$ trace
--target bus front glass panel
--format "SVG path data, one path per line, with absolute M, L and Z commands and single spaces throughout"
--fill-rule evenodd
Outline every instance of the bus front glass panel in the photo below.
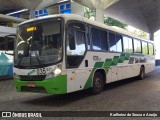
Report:
M 15 45 L 16 45 L 15 54 L 15 63 L 14 61 L 15 67 L 29 67 L 33 66 L 40 67 L 44 67 L 48 65 L 55 64 L 61 60 L 62 58 L 62 33 L 63 33 L 61 29 L 62 21 L 60 20 L 39 20 L 39 21 L 28 23 L 21 25 L 18 28 L 17 35 L 17 39 Z

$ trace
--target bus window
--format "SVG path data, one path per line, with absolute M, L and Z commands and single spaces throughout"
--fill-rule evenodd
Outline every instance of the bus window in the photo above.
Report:
M 69 29 L 68 34 L 68 36 L 70 36 L 69 34 L 73 34 L 71 35 L 75 38 L 71 38 L 75 40 L 74 44 L 75 43 L 74 47 L 75 45 L 75 49 L 70 49 L 70 47 L 69 47 L 71 43 L 69 42 L 73 41 L 69 39 L 72 37 L 67 37 L 68 38 L 67 41 L 67 60 L 66 67 L 69 68 L 77 68 L 82 61 L 83 59 L 84 54 L 86 50 L 86 44 L 85 46 L 86 41 L 85 32 L 78 31 L 73 29 Z
M 14 50 L 14 42 L 15 38 L 10 38 L 8 45 L 8 50 Z
M 87 49 L 90 50 L 91 50 L 91 44 L 90 37 L 91 37 L 89 32 L 89 28 L 90 27 L 86 26 L 86 30 L 87 28 L 86 33 L 87 45 Z
M 142 41 L 142 53 L 144 54 L 148 54 L 148 47 L 147 42 Z
M 69 37 L 68 41 L 67 42 L 67 55 L 83 55 L 85 51 L 85 33 L 83 32 L 78 31 L 74 30 L 70 30 L 70 34 L 71 34 L 73 35 L 69 35 L 73 37 Z M 75 48 L 73 49 L 70 48 L 70 46 L 75 46 Z M 73 39 L 76 41 L 73 43 L 73 42 L 72 38 Z M 75 45 L 71 45 L 69 44 L 73 44 L 75 43 Z
M 92 40 L 92 44 L 93 50 L 101 50 L 101 44 L 100 40 L 99 29 L 93 28 L 91 30 L 92 34 L 92 38 L 91 36 Z
M 107 36 L 107 32 L 103 30 L 100 30 L 100 34 L 101 42 L 101 50 L 104 51 L 108 51 L 108 47 Z
M 141 42 L 138 40 L 134 39 L 134 53 L 141 53 Z
M 116 35 L 113 33 L 109 33 L 109 43 L 110 49 L 108 50 L 112 51 L 116 51 L 114 52 L 118 51 L 116 49 L 116 44 L 115 39 Z
M 149 43 L 148 44 L 149 50 L 149 54 L 151 55 L 155 55 L 154 54 L 153 44 Z
M 8 35 L 4 37 L 0 37 L 0 50 L 5 50 L 5 40 L 7 40 L 8 41 L 7 46 L 7 50 L 13 50 L 14 48 L 14 44 L 15 36 L 13 35 Z
M 134 53 L 133 52 L 133 50 L 132 39 L 126 36 L 123 36 L 123 42 L 124 52 Z
M 116 40 L 117 52 L 122 52 L 122 36 L 120 35 L 116 35 Z
M 104 30 L 100 30 L 96 28 L 92 28 L 91 30 L 92 36 L 92 46 L 93 50 L 97 50 L 106 51 L 108 50 L 107 35 L 107 32 Z
M 0 50 L 5 50 L 5 42 L 3 37 L 0 37 Z
M 118 52 L 122 52 L 122 36 L 121 35 L 117 35 L 113 33 L 109 33 L 109 41 L 110 47 L 110 51 Z

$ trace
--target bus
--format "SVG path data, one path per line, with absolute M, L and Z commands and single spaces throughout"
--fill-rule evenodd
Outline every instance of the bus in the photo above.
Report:
M 0 39 L 0 79 L 13 78 L 13 51 L 14 45 L 15 35 L 13 34 L 9 34 L 11 35 L 1 36 Z M 6 41 L 8 41 L 7 45 L 9 46 L 4 46 L 6 45 Z M 5 53 L 6 48 L 7 47 L 8 52 L 7 50 Z
M 15 43 L 14 58 L 14 80 L 17 92 L 36 92 L 52 94 L 62 94 L 69 93 L 81 90 L 88 89 L 94 94 L 102 92 L 105 84 L 137 76 L 141 79 L 145 78 L 145 74 L 154 70 L 155 65 L 154 46 L 153 42 L 141 39 L 134 35 L 128 32 L 121 30 L 117 30 L 98 22 L 89 20 L 83 17 L 76 15 L 62 15 L 54 15 L 37 18 L 26 21 L 20 24 L 17 29 L 17 34 Z

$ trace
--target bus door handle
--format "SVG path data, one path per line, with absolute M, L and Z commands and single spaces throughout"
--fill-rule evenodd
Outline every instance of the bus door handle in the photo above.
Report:
M 88 67 L 88 60 L 85 60 L 85 67 Z

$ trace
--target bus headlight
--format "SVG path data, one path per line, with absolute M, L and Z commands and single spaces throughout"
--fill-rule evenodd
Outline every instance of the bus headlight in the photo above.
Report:
M 61 74 L 62 71 L 61 70 L 57 65 L 54 70 L 47 74 L 46 79 L 55 77 Z
M 54 73 L 56 76 L 60 74 L 61 74 L 61 69 L 57 68 L 54 70 Z
M 18 76 L 15 72 L 14 75 L 15 80 L 16 79 L 20 79 L 19 74 Z

